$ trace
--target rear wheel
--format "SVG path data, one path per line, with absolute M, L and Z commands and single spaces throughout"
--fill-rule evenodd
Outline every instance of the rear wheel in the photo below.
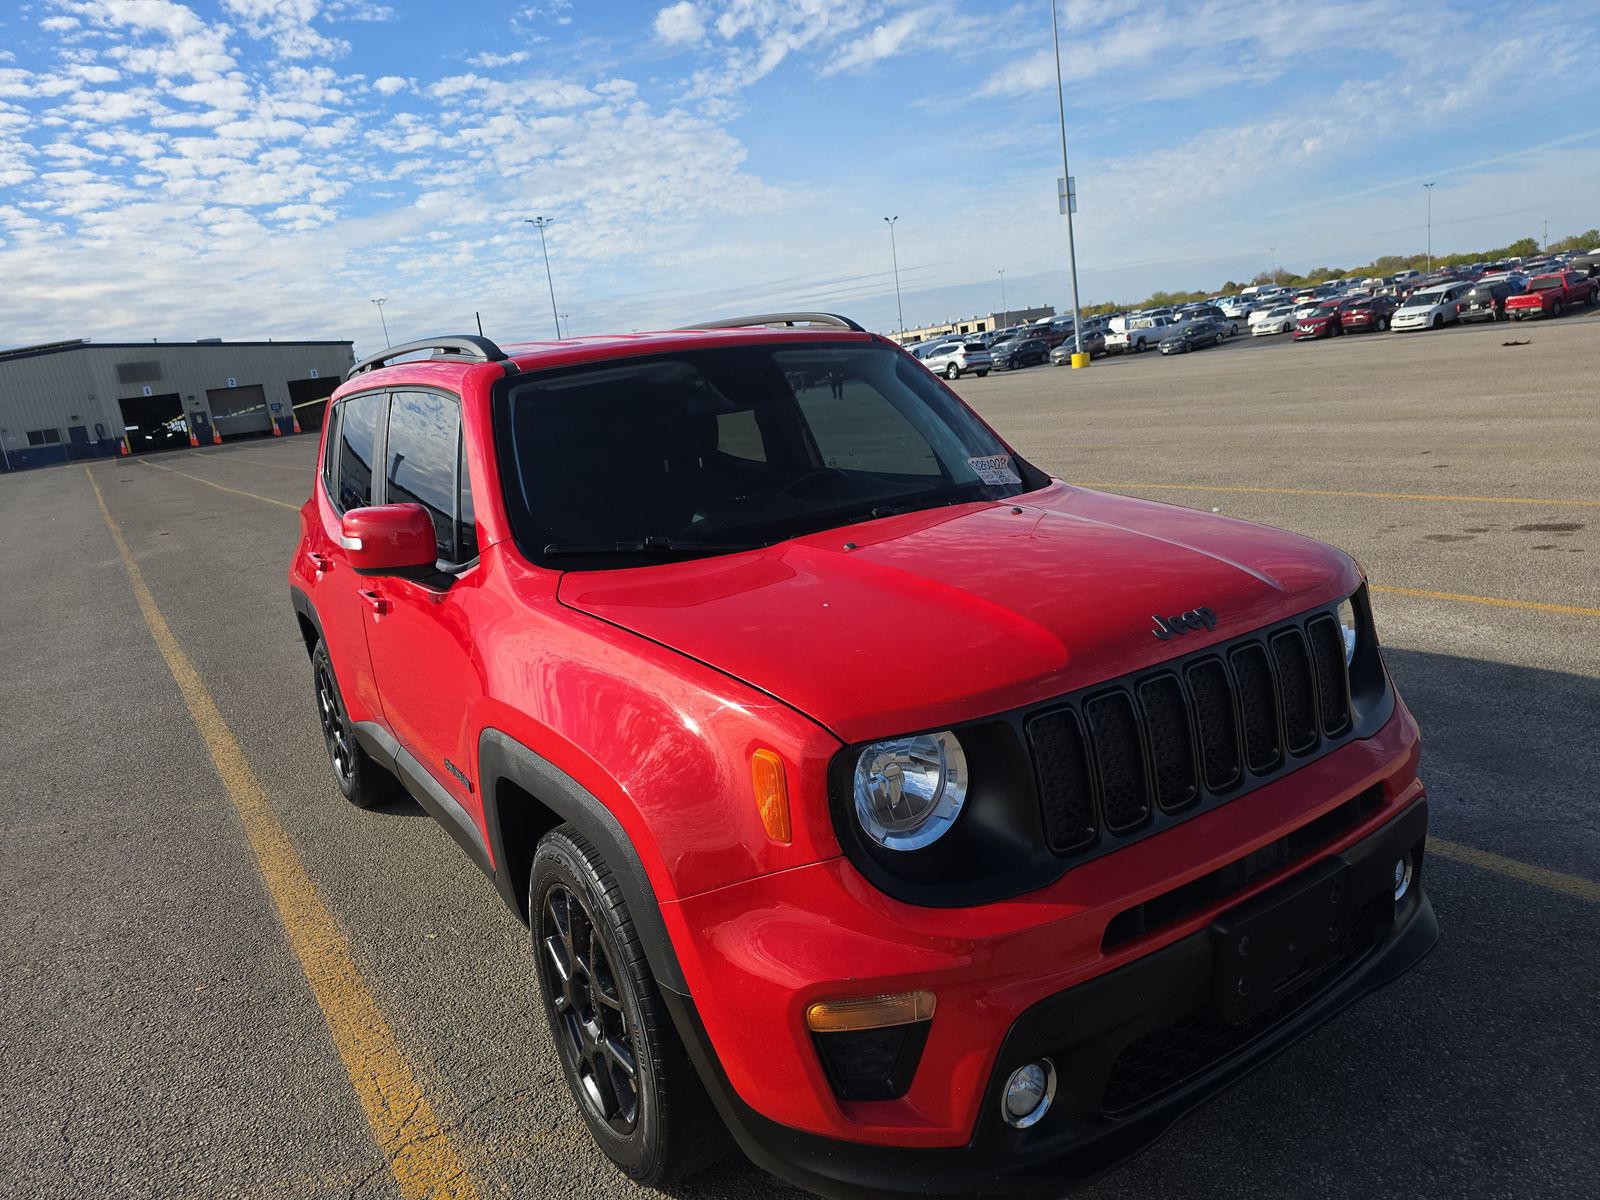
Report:
M 694 1070 L 661 999 L 633 921 L 611 869 L 595 849 L 570 826 L 561 826 L 545 835 L 536 850 L 530 875 L 529 908 L 532 942 L 546 1014 L 566 1078 L 583 1117 L 600 1149 L 629 1177 L 647 1187 L 663 1187 L 715 1161 L 726 1150 L 727 1134 Z
M 976 374 L 978 378 L 982 378 L 986 377 L 989 372 L 988 370 L 977 370 Z
M 1555 300 L 1551 303 L 1549 315 L 1553 318 L 1559 317 L 1562 312 L 1562 305 L 1559 300 Z
M 948 365 L 945 371 L 945 375 L 948 380 L 953 381 L 957 380 L 960 375 L 960 367 L 953 363 Z
M 336 783 L 342 795 L 352 804 L 361 808 L 369 808 L 397 797 L 401 790 L 395 777 L 371 759 L 355 738 L 354 727 L 342 700 L 325 643 L 319 639 L 312 655 L 314 683 L 319 721 Z
M 1390 326 L 1389 318 L 1385 317 L 1380 317 L 1377 322 L 1377 329 L 1381 332 L 1385 332 L 1389 330 Z

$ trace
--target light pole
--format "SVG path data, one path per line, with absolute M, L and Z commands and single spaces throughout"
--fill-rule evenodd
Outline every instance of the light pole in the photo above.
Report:
M 1060 55 L 1056 0 L 1051 0 L 1052 31 L 1055 54 L 1058 89 L 1058 113 L 1059 117 L 1063 168 L 1063 185 L 1068 191 L 1066 213 L 1073 313 L 1074 357 L 1082 355 L 1081 317 L 1079 301 L 1072 216 L 1071 178 L 1067 158 L 1064 106 L 1064 93 Z
M 1009 311 L 1006 301 L 1005 286 L 1004 281 L 1005 269 L 999 269 L 998 273 L 1000 280 L 1000 285 L 1002 294 L 1003 320 L 1002 328 L 1009 328 Z
M 1275 287 L 1278 282 L 1278 271 L 1276 257 L 1276 246 L 1271 247 L 1272 263 L 1272 282 Z
M 386 349 L 392 348 L 392 342 L 388 333 L 386 323 L 383 312 L 383 306 L 386 302 L 386 298 L 379 298 L 371 300 L 378 308 L 386 342 Z
M 1427 197 L 1427 269 L 1431 275 L 1431 192 L 1435 185 L 1432 181 L 1423 184 Z
M 905 335 L 905 326 L 898 273 L 897 250 L 895 238 L 895 225 L 899 219 L 898 215 L 883 218 L 887 223 L 891 237 L 891 248 L 899 322 L 899 330 L 902 341 Z
M 561 314 L 561 321 L 565 328 L 565 337 L 571 338 L 570 321 L 570 314 Z
M 1546 219 L 1543 223 L 1543 236 L 1542 243 L 1544 252 L 1548 254 L 1548 222 Z
M 525 219 L 525 223 L 534 225 L 539 231 L 546 270 L 552 308 L 552 313 L 556 328 L 557 340 L 561 340 L 560 318 L 557 309 L 549 261 L 547 244 L 544 231 L 549 225 L 554 224 L 553 220 L 541 216 L 534 219 Z

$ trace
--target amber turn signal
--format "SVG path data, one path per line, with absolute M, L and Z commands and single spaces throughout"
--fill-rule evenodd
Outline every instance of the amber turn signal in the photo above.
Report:
M 930 990 L 814 1003 L 806 1009 L 806 1021 L 810 1030 L 819 1033 L 847 1032 L 883 1028 L 930 1020 L 935 1012 L 936 998 Z
M 791 842 L 791 825 L 784 762 L 776 752 L 769 749 L 758 749 L 752 756 L 752 779 L 757 806 L 767 835 L 772 841 L 786 844 Z

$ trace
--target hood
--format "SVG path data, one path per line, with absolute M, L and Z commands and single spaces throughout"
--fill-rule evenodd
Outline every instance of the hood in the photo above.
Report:
M 1290 533 L 1179 507 L 1091 492 L 1057 483 L 1011 502 L 969 504 L 891 517 L 794 539 L 769 548 L 713 558 L 615 571 L 567 573 L 559 583 L 560 602 L 689 655 L 776 697 L 851 742 L 970 720 L 1059 695 L 1240 634 L 1353 591 L 1361 579 L 1352 560 L 1329 546 Z M 1160 641 L 1152 619 L 1203 607 L 1217 614 L 1217 627 Z

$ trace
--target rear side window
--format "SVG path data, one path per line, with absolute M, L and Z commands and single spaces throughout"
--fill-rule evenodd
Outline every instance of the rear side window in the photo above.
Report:
M 385 500 L 389 503 L 417 503 L 427 509 L 435 527 L 438 558 L 450 562 L 458 561 L 455 519 L 459 454 L 459 412 L 457 402 L 435 393 L 417 392 L 397 392 L 392 394 L 385 450 Z
M 376 452 L 377 433 L 382 420 L 385 397 L 381 394 L 367 394 L 351 398 L 341 403 L 338 425 L 338 481 L 336 505 L 341 512 L 372 505 L 373 501 L 373 464 Z
M 336 472 L 340 443 L 338 425 L 338 419 L 343 407 L 330 405 L 328 409 L 323 461 L 321 471 L 324 488 L 330 501 L 336 500 L 335 486 Z

